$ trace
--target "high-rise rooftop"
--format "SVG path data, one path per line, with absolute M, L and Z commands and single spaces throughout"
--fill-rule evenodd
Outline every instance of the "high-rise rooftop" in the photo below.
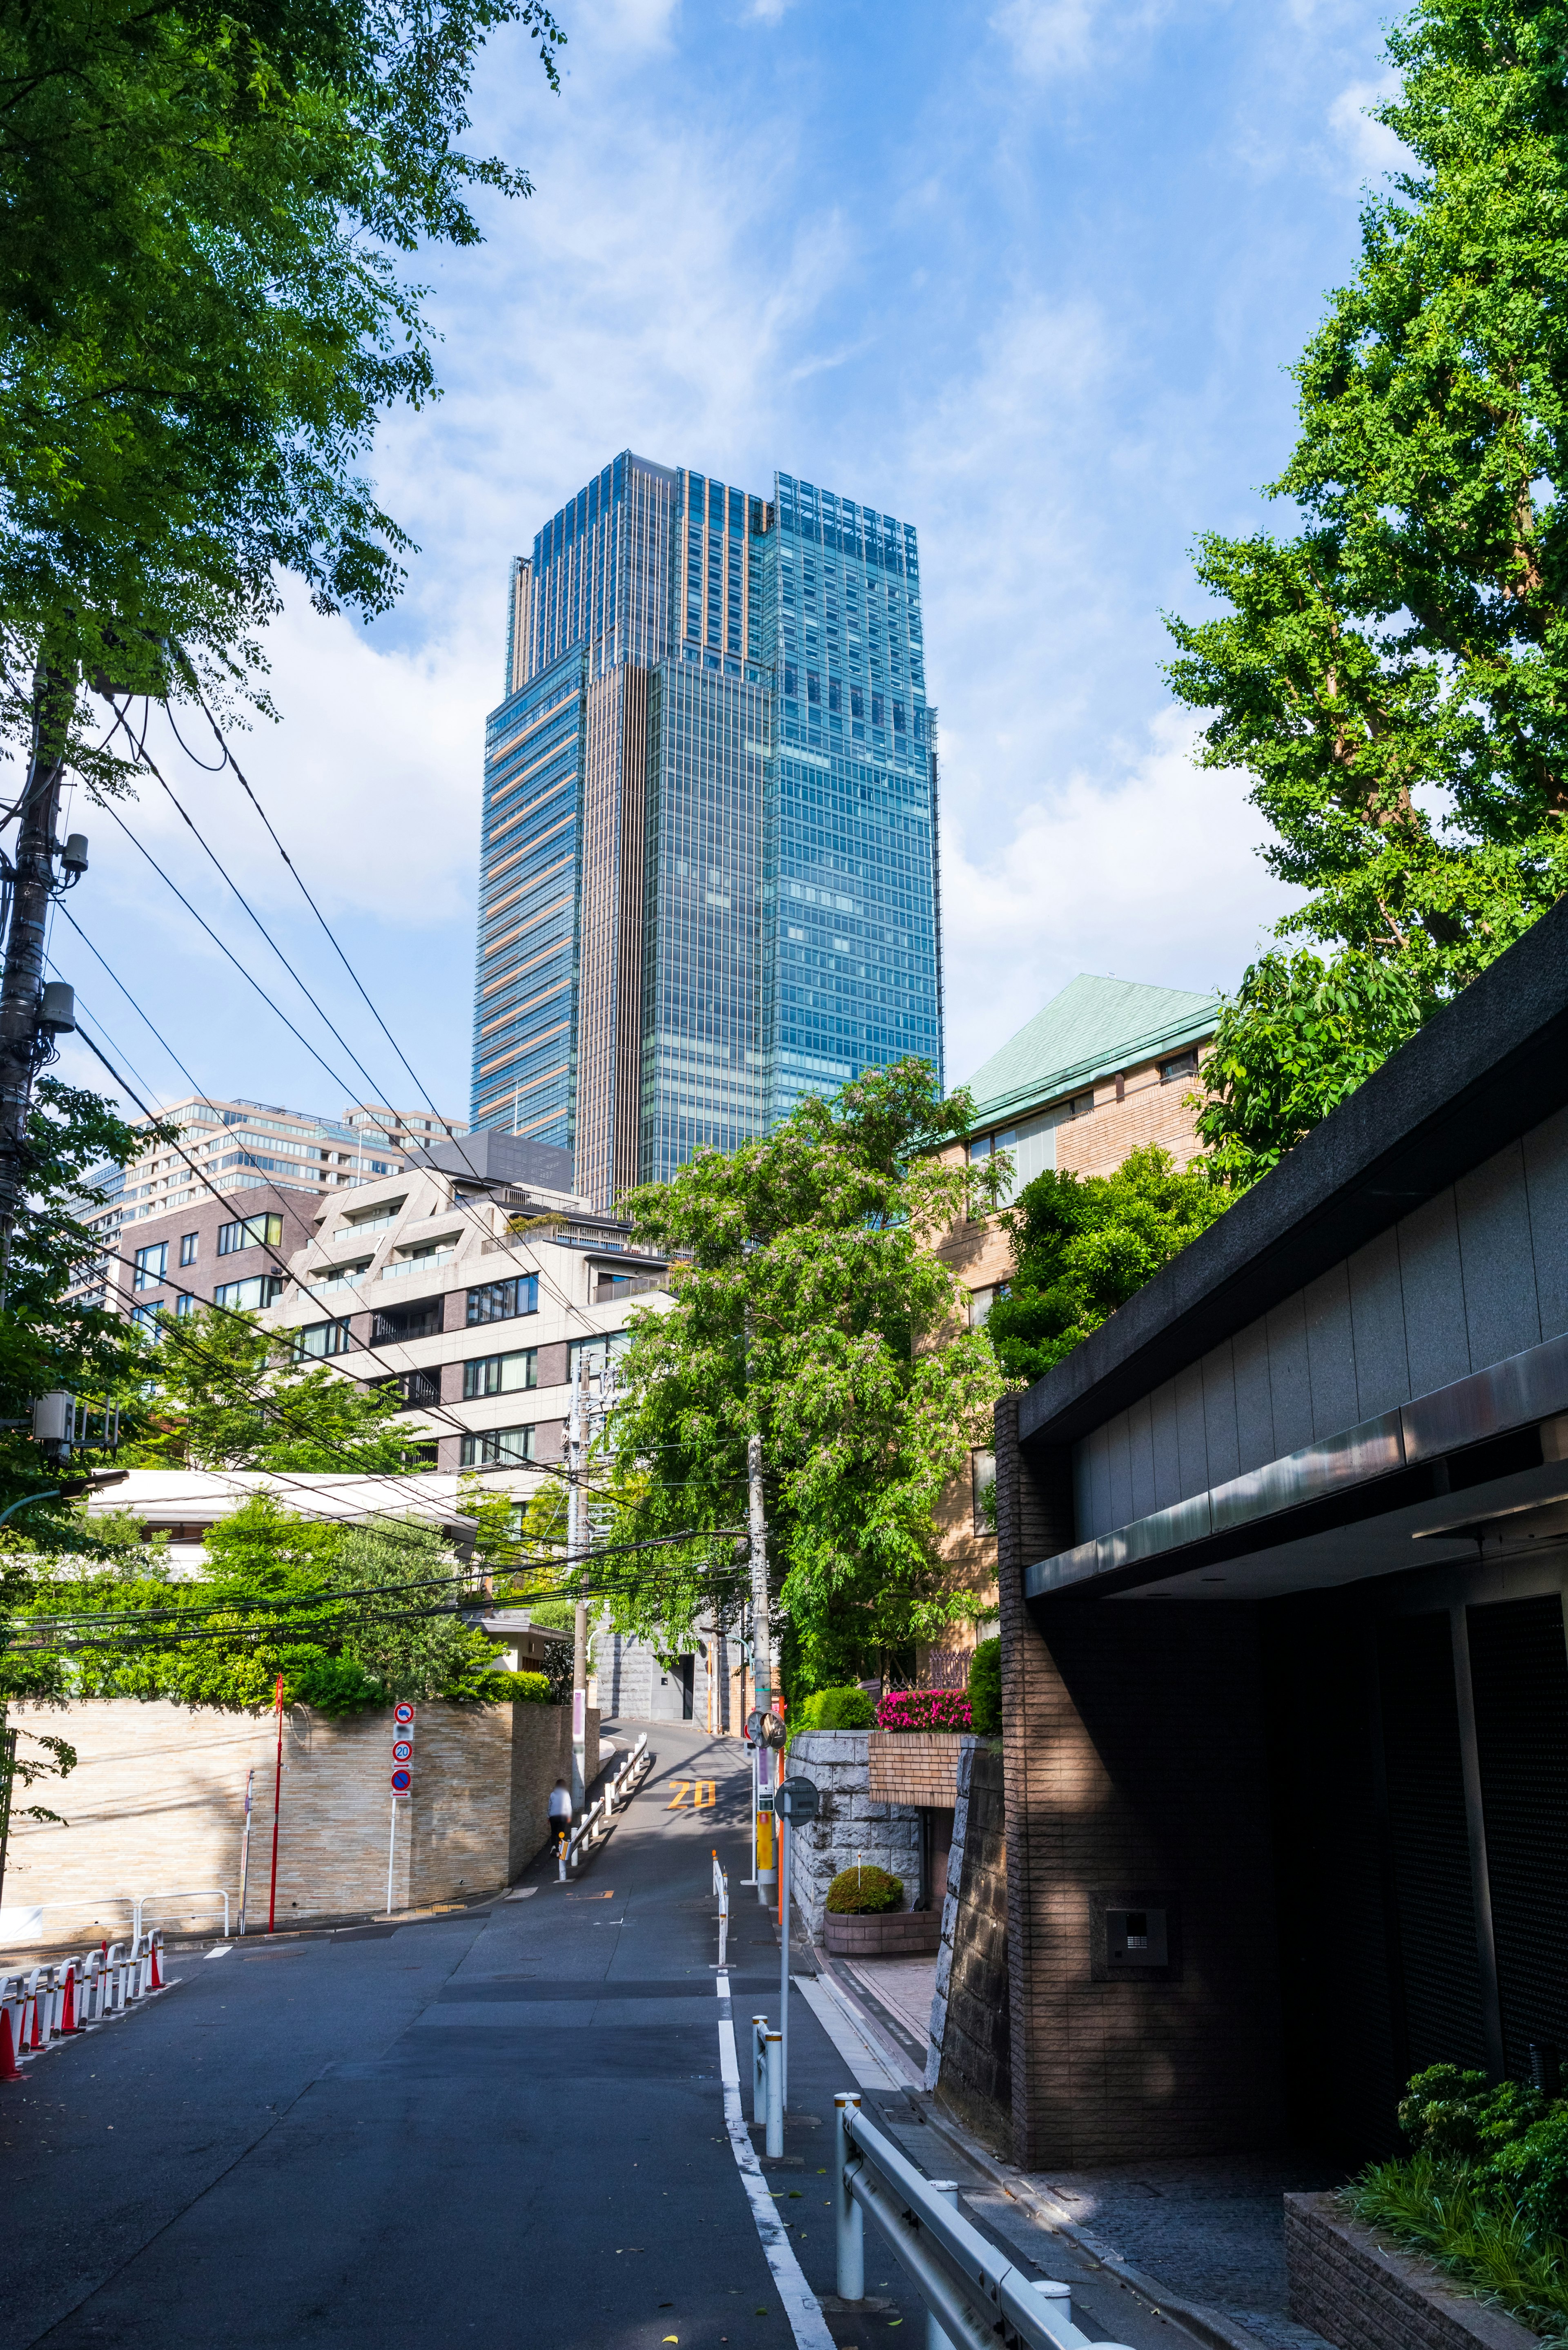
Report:
M 935 723 L 926 699 L 918 547 L 914 527 L 780 473 L 771 498 L 623 452 L 549 521 L 512 571 L 505 699 L 488 722 L 472 1119 L 573 1149 L 578 1191 L 604 1205 L 633 1181 L 665 1177 L 703 1143 L 724 1149 L 768 1128 L 801 1098 L 909 1053 L 942 1065 Z

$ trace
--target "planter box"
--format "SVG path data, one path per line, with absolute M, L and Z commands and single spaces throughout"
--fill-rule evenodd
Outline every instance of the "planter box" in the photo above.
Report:
M 824 1920 L 826 1948 L 831 1954 L 861 1957 L 934 1954 L 940 1946 L 941 1914 L 938 1908 L 927 1911 L 899 1911 L 867 1916 L 844 1915 L 826 1910 Z
M 968 1732 L 903 1732 L 873 1731 L 868 1737 L 868 1798 L 873 1802 L 947 1809 L 956 1805 L 958 1761 Z
M 1541 2338 L 1513 2317 L 1475 2298 L 1421 2255 L 1382 2241 L 1375 2230 L 1350 2215 L 1333 2194 L 1286 2194 L 1284 2200 L 1285 2246 L 1291 2314 L 1342 2350 L 1530 2350 Z

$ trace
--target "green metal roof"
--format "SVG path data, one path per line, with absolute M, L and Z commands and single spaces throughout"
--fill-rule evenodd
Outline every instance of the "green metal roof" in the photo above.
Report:
M 1080 973 L 977 1071 L 968 1083 L 976 1105 L 976 1126 L 1024 1115 L 1117 1071 L 1201 1041 L 1213 1033 L 1220 1005 L 1214 996 Z

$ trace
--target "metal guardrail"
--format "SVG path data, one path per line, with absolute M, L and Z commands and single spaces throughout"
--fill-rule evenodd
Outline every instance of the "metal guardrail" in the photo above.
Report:
M 562 1881 L 608 1837 L 615 1826 L 615 1814 L 633 1794 L 652 1762 L 646 1733 L 642 1733 L 603 1792 L 569 1833 L 558 1854 L 558 1875 Z
M 161 1928 L 134 1935 L 129 1946 L 118 1941 L 53 1964 L 0 1977 L 0 2084 L 19 2078 L 18 2067 L 75 2033 L 117 2019 L 140 2001 L 165 1989 L 158 1965 L 163 1939 Z
M 718 1860 L 715 1848 L 712 1852 L 712 1878 L 714 1894 L 718 1900 L 719 1949 L 718 1966 L 722 1970 L 727 1964 L 727 1939 L 730 1911 L 728 1877 Z
M 214 1908 L 221 1901 L 223 1919 L 223 1934 L 226 1940 L 230 1932 L 230 1898 L 225 1890 L 214 1888 L 167 1888 L 143 1894 L 135 1900 L 133 1914 L 133 1935 L 140 1938 L 143 1929 L 143 1918 L 148 1904 L 175 1900 L 205 1904 Z
M 953 2350 L 1128 2350 L 1126 2345 L 1091 2342 L 1072 2321 L 1070 2286 L 1029 2277 L 978 2231 L 959 2209 L 956 2184 L 930 2180 L 862 2115 L 857 2092 L 835 2095 L 835 2195 L 838 2298 L 856 2304 L 865 2300 L 864 2218 L 869 2215 L 915 2281 L 929 2313 L 928 2342 L 950 2345 Z M 769 2153 L 774 2151 L 769 2110 Z

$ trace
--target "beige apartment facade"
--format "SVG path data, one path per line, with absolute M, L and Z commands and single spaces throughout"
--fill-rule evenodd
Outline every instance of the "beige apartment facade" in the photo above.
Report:
M 1081 973 L 977 1070 L 968 1083 L 976 1108 L 971 1139 L 943 1154 L 950 1159 L 966 1149 L 971 1162 L 1005 1150 L 1013 1169 L 997 1211 L 956 1227 L 939 1251 L 969 1292 L 971 1325 L 982 1324 L 1013 1271 L 1012 1242 L 1002 1215 L 1024 1185 L 1047 1170 L 1097 1177 L 1111 1173 L 1136 1149 L 1156 1145 L 1184 1167 L 1198 1150 L 1192 1095 L 1214 1031 L 1219 1003 L 1211 995 Z M 988 1612 L 996 1605 L 997 1544 L 987 1502 L 995 1468 L 989 1451 L 975 1452 L 968 1480 L 950 1489 L 940 1514 L 942 1556 Z M 997 1627 L 987 1611 L 919 1652 L 921 1685 L 962 1687 L 973 1645 Z

